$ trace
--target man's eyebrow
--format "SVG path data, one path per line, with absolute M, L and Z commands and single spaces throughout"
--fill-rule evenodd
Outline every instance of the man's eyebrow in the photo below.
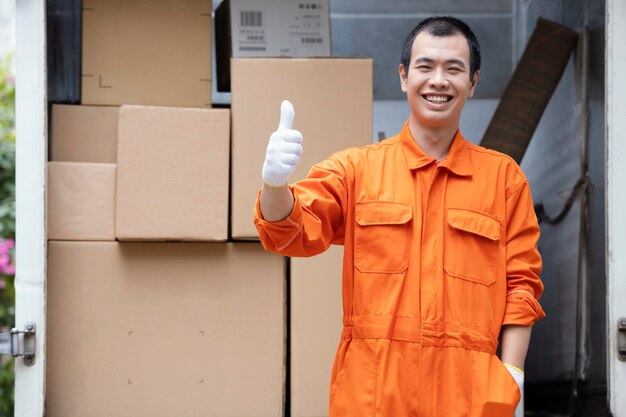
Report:
M 446 64 L 454 64 L 459 66 L 465 68 L 466 66 L 465 62 L 459 59 L 454 58 L 445 61 Z M 432 63 L 436 61 L 431 58 L 427 57 L 419 57 L 415 59 L 414 64 L 425 63 Z

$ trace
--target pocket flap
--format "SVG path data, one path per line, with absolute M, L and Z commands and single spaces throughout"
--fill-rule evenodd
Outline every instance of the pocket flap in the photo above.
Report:
M 491 240 L 500 240 L 500 222 L 495 218 L 489 215 L 478 212 L 465 209 L 460 209 L 450 208 L 448 210 L 447 221 L 450 226 L 456 229 L 479 235 Z
M 369 201 L 365 202 L 357 202 L 355 209 L 356 223 L 362 226 L 375 225 L 385 225 L 404 224 L 409 222 L 412 217 L 412 211 L 410 206 L 402 203 L 381 201 Z

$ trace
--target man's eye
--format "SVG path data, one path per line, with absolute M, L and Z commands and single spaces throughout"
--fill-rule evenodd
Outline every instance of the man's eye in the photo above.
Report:
M 461 69 L 454 67 L 452 67 L 448 69 L 448 71 L 455 72 L 459 72 L 460 70 Z
M 418 66 L 417 69 L 426 70 L 430 69 L 430 67 L 425 65 L 420 65 L 422 66 Z

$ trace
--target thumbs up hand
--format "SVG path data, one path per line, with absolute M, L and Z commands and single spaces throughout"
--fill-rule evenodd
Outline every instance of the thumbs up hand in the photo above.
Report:
M 286 185 L 289 176 L 295 169 L 300 160 L 300 156 L 302 153 L 302 142 L 303 138 L 300 132 L 292 129 L 295 112 L 292 104 L 285 99 L 281 104 L 281 116 L 278 129 L 270 136 L 269 142 L 266 153 L 266 158 L 263 167 L 262 176 L 265 183 L 270 186 L 278 188 Z

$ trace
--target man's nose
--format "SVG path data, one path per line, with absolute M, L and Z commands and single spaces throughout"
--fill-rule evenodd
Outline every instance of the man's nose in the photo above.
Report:
M 444 73 L 441 71 L 435 71 L 432 75 L 429 81 L 429 83 L 430 87 L 435 88 L 446 88 L 449 86 L 449 82 L 446 78 Z

